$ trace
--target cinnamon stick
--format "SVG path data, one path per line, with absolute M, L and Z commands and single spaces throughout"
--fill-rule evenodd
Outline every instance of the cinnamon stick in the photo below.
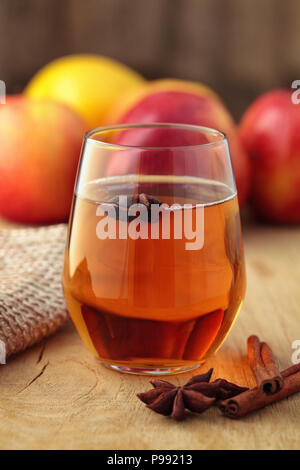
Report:
M 282 377 L 284 378 L 290 376 L 299 372 L 300 372 L 300 363 L 293 365 L 281 372 Z
M 296 364 L 281 372 L 281 377 L 284 378 L 282 387 L 278 392 L 268 395 L 258 386 L 240 394 L 235 397 L 223 401 L 218 405 L 223 414 L 228 417 L 235 419 L 262 408 L 270 404 L 281 400 L 295 393 L 300 392 L 300 364 Z
M 258 388 L 266 395 L 271 395 L 280 391 L 283 387 L 283 378 L 277 366 L 271 349 L 265 342 L 261 342 L 257 336 L 253 335 L 248 338 L 248 361 L 256 380 Z

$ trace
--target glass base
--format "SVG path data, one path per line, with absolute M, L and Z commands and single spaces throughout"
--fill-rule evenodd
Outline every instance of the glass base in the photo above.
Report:
M 191 365 L 175 366 L 168 367 L 142 366 L 137 365 L 136 367 L 106 363 L 102 361 L 98 361 L 103 365 L 108 368 L 115 371 L 126 374 L 143 375 L 151 375 L 155 376 L 156 375 L 160 376 L 165 375 L 172 375 L 179 374 L 192 371 L 200 367 L 205 361 L 195 364 Z

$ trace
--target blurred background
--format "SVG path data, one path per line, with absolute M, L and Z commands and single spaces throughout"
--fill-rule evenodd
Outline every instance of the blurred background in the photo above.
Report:
M 300 2 L 296 0 L 225 0 L 64 0 L 0 0 L 0 79 L 6 82 L 8 94 L 20 92 L 35 72 L 54 58 L 71 53 L 96 53 L 110 56 L 127 64 L 150 79 L 170 76 L 203 82 L 219 93 L 237 120 L 249 104 L 257 95 L 275 87 L 285 86 L 290 87 L 291 82 L 300 76 L 299 54 L 300 48 Z

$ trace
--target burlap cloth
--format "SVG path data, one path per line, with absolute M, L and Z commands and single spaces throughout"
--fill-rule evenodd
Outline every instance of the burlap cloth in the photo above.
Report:
M 0 338 L 5 344 L 7 357 L 25 349 L 53 333 L 67 321 L 68 315 L 62 291 L 62 277 L 63 259 L 66 237 L 66 225 L 62 224 L 53 226 L 36 228 L 5 230 L 0 230 Z

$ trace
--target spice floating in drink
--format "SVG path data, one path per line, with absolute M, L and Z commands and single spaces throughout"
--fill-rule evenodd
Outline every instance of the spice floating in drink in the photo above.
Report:
M 227 334 L 239 310 L 245 291 L 244 261 L 240 235 L 237 194 L 224 184 L 205 180 L 199 178 L 142 175 L 124 177 L 119 180 L 107 178 L 88 183 L 75 197 L 71 221 L 64 276 L 64 290 L 70 313 L 80 335 L 95 356 L 106 363 L 127 366 L 134 364 L 149 369 L 189 366 L 203 362 L 207 356 L 217 349 Z M 130 198 L 139 195 L 138 202 L 145 206 L 142 194 L 150 196 L 160 204 L 177 205 L 177 209 L 170 212 L 170 238 L 162 238 L 161 215 L 154 223 L 148 218 L 141 222 L 141 230 L 147 229 L 148 235 L 157 228 L 160 238 L 132 239 L 128 234 L 132 220 L 115 217 L 116 235 L 123 233 L 124 237 L 100 239 L 96 234 L 102 216 L 97 216 L 97 209 L 101 203 L 113 205 L 119 196 Z M 203 247 L 197 250 L 186 249 L 186 245 L 194 242 L 184 236 L 176 239 L 172 223 L 179 213 L 183 214 L 184 203 L 190 205 L 188 217 L 195 228 L 197 207 L 203 207 Z

